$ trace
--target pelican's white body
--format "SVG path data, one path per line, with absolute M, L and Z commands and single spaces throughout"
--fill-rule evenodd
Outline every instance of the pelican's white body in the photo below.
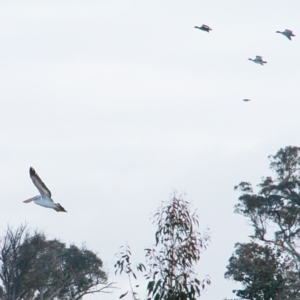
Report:
M 53 209 L 57 208 L 57 206 L 53 201 L 48 198 L 43 198 L 40 196 L 36 196 L 34 200 L 34 203 L 41 206 L 48 208 L 53 208 Z

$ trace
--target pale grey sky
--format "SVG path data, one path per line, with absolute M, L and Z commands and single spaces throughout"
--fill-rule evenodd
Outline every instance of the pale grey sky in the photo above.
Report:
M 49 237 L 80 245 L 83 241 L 93 250 L 98 252 L 113 280 L 119 281 L 119 286 L 126 285 L 125 279 L 113 277 L 114 255 L 125 242 L 130 244 L 137 262 L 142 260 L 143 248 L 154 242 L 154 228 L 148 218 L 174 189 L 187 194 L 186 199 L 192 201 L 199 214 L 202 229 L 211 228 L 212 244 L 205 253 L 197 270 L 201 277 L 210 273 L 212 284 L 201 299 L 214 300 L 234 297 L 230 290 L 238 287 L 235 283 L 224 279 L 224 273 L 235 242 L 246 242 L 251 231 L 243 218 L 232 213 L 239 194 L 232 188 L 241 181 L 259 182 L 261 176 L 269 175 L 267 155 L 275 153 L 281 147 L 300 144 L 299 129 L 300 89 L 299 85 L 300 49 L 299 1 L 178 1 L 96 1 L 1 1 L 0 6 L 0 105 L 1 197 L 2 201 L 0 224 L 1 233 L 5 230 L 7 223 L 15 227 L 26 220 L 30 227 L 45 230 Z M 28 175 L 29 166 L 33 166 L 52 192 L 54 200 L 66 208 L 67 214 L 60 213 L 31 204 L 25 205 L 21 201 L 38 194 Z M 297 36 L 291 42 L 275 30 L 292 29 Z M 89 296 L 84 299 L 117 299 L 124 288 L 110 296 Z M 247 60 L 261 54 L 267 62 L 264 67 Z M 209 34 L 193 28 L 204 24 L 208 25 L 213 29 Z M 242 98 L 251 98 L 251 102 L 243 103 Z

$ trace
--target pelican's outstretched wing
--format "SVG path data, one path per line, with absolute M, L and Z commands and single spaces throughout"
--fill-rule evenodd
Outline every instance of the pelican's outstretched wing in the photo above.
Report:
M 34 184 L 43 198 L 47 198 L 51 199 L 51 192 L 49 190 L 37 174 L 35 170 L 31 167 L 30 166 L 29 174 L 30 172 L 30 176 Z
M 256 55 L 256 60 L 262 60 L 262 56 Z

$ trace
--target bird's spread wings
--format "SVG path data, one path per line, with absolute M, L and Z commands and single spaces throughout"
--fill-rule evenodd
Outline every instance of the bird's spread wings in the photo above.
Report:
M 30 168 L 30 172 L 29 170 L 30 176 L 34 184 L 43 198 L 47 198 L 51 199 L 51 192 L 49 190 L 37 174 L 35 170 L 31 167 Z

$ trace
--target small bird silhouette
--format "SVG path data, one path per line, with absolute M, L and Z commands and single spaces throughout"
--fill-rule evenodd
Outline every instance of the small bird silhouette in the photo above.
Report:
M 258 56 L 258 54 L 255 59 L 250 58 L 247 60 L 250 60 L 258 64 L 263 65 L 268 62 L 264 61 L 263 62 L 262 56 Z
M 243 99 L 244 103 L 245 102 L 251 101 L 251 99 Z
M 285 29 L 285 31 L 280 32 L 282 31 L 276 31 L 276 33 L 279 33 L 285 36 L 290 40 L 293 40 L 291 39 L 292 35 L 293 37 L 295 36 L 291 30 L 287 29 Z
M 212 30 L 210 27 L 204 24 L 200 27 L 198 26 L 193 27 L 199 29 L 203 31 L 205 31 L 209 33 L 210 30 Z

